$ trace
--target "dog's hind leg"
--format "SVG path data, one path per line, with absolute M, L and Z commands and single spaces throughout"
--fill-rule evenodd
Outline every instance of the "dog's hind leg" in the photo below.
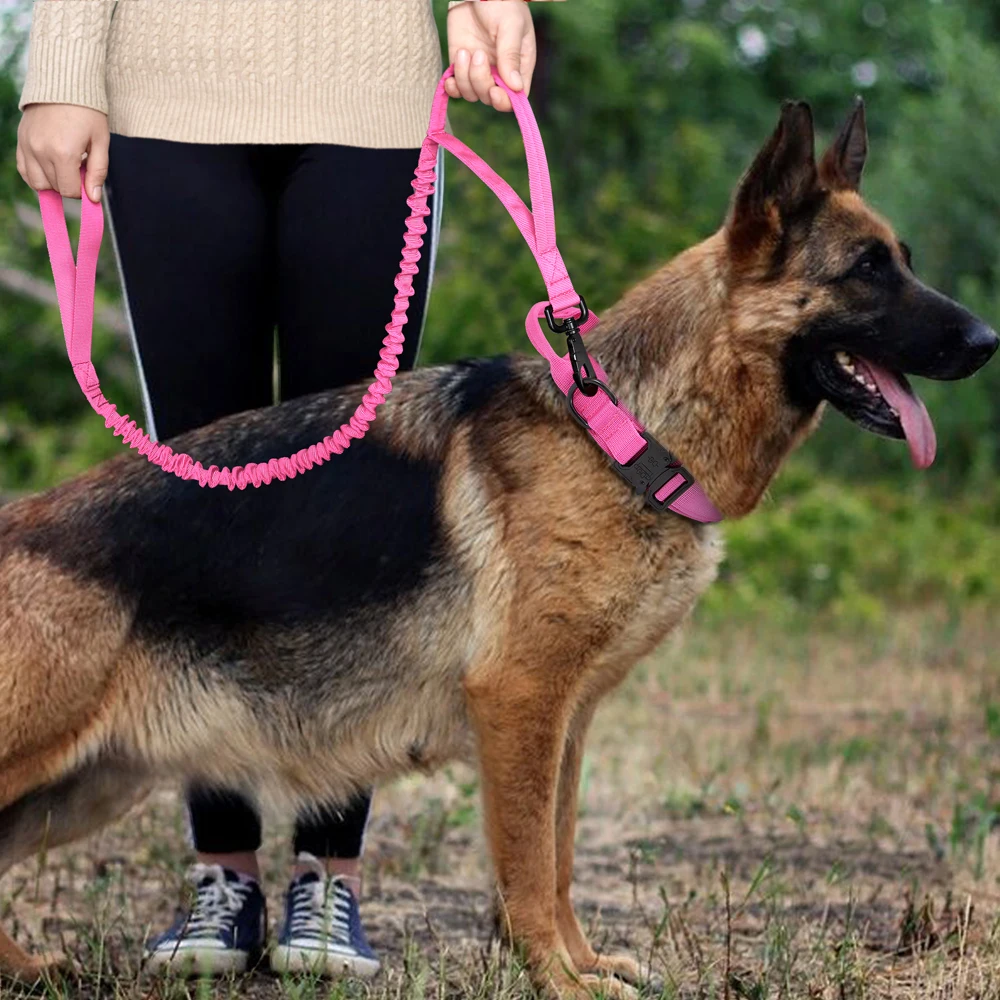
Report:
M 499 897 L 501 927 L 509 941 L 522 949 L 533 978 L 540 988 L 564 997 L 588 997 L 596 990 L 609 997 L 633 996 L 634 991 L 618 981 L 580 974 L 558 931 L 556 912 L 556 804 L 558 777 L 572 709 L 572 691 L 556 690 L 546 680 L 548 671 L 529 672 L 500 669 L 483 671 L 466 679 L 467 702 L 477 741 L 482 780 L 485 823 L 493 859 Z
M 122 815 L 149 792 L 146 773 L 135 764 L 106 757 L 98 757 L 58 780 L 29 792 L 0 810 L 0 876 L 16 863 L 43 849 L 54 848 L 86 836 Z M 25 981 L 35 981 L 47 968 L 60 963 L 50 956 L 29 954 L 0 929 L 0 972 Z

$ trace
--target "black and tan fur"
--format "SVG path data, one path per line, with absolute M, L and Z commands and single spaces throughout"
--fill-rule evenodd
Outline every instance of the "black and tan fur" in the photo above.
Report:
M 722 552 L 717 529 L 644 508 L 572 419 L 540 360 L 517 357 L 453 365 L 404 375 L 366 438 L 319 471 L 256 491 L 201 490 L 128 455 L 0 512 L 0 872 L 40 847 L 69 842 L 113 820 L 160 778 L 200 778 L 290 805 L 347 796 L 362 787 L 465 755 L 477 761 L 504 925 L 526 955 L 538 984 L 569 996 L 599 985 L 619 996 L 642 974 L 632 958 L 596 955 L 577 923 L 570 901 L 577 782 L 586 731 L 596 704 L 686 616 L 713 578 Z M 809 109 L 789 103 L 776 131 L 741 184 L 724 227 L 624 296 L 588 341 L 622 399 L 689 468 L 728 519 L 750 513 L 787 454 L 815 428 L 825 397 L 868 426 L 887 420 L 876 405 L 823 386 L 825 355 L 861 331 L 882 362 L 923 374 L 960 378 L 986 362 L 997 338 L 969 314 L 916 282 L 892 230 L 856 194 L 866 146 L 861 108 L 817 167 Z M 206 462 L 246 462 L 296 450 L 330 432 L 355 405 L 355 388 L 228 419 L 172 443 Z M 41 966 L 0 931 L 0 970 L 32 978 Z M 851 272 L 877 246 L 881 278 Z

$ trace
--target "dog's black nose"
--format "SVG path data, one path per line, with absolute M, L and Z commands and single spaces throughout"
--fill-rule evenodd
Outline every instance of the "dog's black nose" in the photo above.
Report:
M 987 363 L 996 351 L 1000 342 L 1000 338 L 995 331 L 985 324 L 978 322 L 965 332 L 965 347 L 963 352 L 966 363 L 970 372 L 976 371 Z

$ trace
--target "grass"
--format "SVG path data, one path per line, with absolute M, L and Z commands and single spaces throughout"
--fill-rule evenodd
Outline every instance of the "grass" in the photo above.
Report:
M 577 902 L 585 923 L 600 948 L 625 949 L 652 961 L 668 998 L 879 998 L 968 1000 L 1000 996 L 1000 685 L 992 655 L 1000 630 L 988 616 L 925 613 L 897 617 L 881 629 L 836 635 L 772 634 L 748 627 L 694 627 L 640 667 L 596 719 L 584 772 L 577 866 Z M 479 822 L 475 774 L 458 766 L 431 779 L 411 779 L 379 792 L 368 842 L 364 919 L 387 968 L 371 985 L 276 978 L 264 973 L 209 984 L 148 978 L 139 969 L 143 937 L 169 921 L 187 859 L 183 814 L 174 791 L 165 788 L 123 823 L 88 842 L 23 864 L 4 880 L 0 919 L 24 941 L 74 954 L 81 971 L 77 980 L 54 980 L 33 990 L 0 983 L 1 1000 L 150 997 L 159 1000 L 374 998 L 378 1000 L 425 1000 L 464 997 L 518 1000 L 532 995 L 521 968 L 490 942 L 486 887 L 489 879 Z M 277 913 L 287 866 L 287 826 L 271 823 L 264 864 L 273 915 Z

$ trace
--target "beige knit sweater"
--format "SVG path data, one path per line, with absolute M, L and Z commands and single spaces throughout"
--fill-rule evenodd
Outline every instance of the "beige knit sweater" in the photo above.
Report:
M 435 84 L 441 72 L 441 48 L 429 0 L 36 0 L 21 108 L 34 102 L 80 104 L 108 113 L 111 131 L 127 135 L 206 143 L 330 143 L 383 148 L 414 148 L 422 143 Z

